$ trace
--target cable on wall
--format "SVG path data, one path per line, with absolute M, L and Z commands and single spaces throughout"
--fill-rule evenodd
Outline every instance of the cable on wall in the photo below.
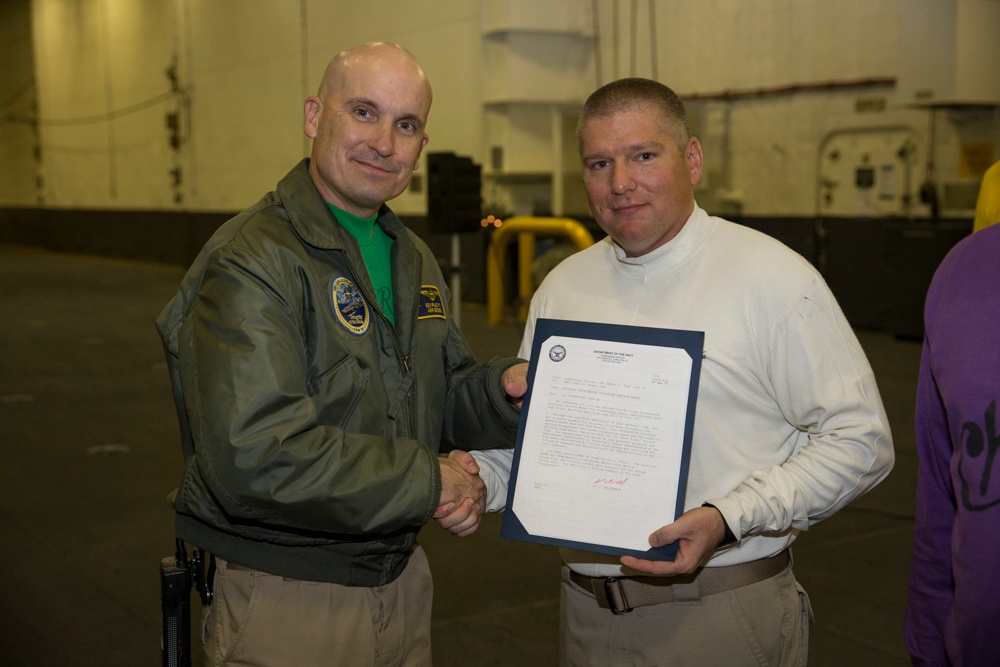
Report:
M 42 118 L 35 115 L 11 114 L 7 117 L 9 121 L 50 126 L 75 126 L 106 122 L 134 114 L 170 100 L 183 93 L 184 88 L 177 91 L 172 90 L 123 108 L 100 114 L 71 118 Z
M 612 54 L 613 60 L 612 77 L 613 81 L 619 78 L 619 6 L 618 0 L 613 0 L 612 7 Z
M 657 29 L 655 13 L 655 0 L 648 0 L 649 28 L 651 71 L 651 78 L 658 81 L 658 60 L 657 37 Z
M 624 76 L 633 77 L 647 74 L 645 69 L 640 72 L 639 54 L 640 38 L 639 14 L 641 10 L 639 0 L 631 0 L 627 6 L 622 6 L 619 0 L 614 0 L 610 3 L 611 23 L 611 39 L 610 48 L 612 60 L 608 80 L 616 80 Z M 648 19 L 649 65 L 648 76 L 656 81 L 659 77 L 657 31 L 655 4 L 656 0 L 647 0 L 645 5 Z M 603 3 L 598 0 L 592 0 L 591 6 L 593 17 L 595 36 L 595 48 L 596 84 L 599 88 L 606 81 L 601 60 L 602 45 L 601 40 L 604 36 L 600 29 L 600 15 Z M 623 40 L 627 40 L 627 56 L 623 52 Z M 621 61 L 622 57 L 627 57 L 627 63 Z M 623 11 L 628 13 L 627 17 L 622 16 Z M 603 5 L 606 10 L 609 5 Z
M 33 74 L 22 84 L 5 100 L 0 105 L 0 125 L 11 122 L 22 122 L 21 117 L 26 118 L 30 129 L 33 145 L 34 181 L 36 200 L 39 205 L 44 205 L 45 201 L 44 184 L 44 177 L 41 164 L 42 154 L 38 124 L 35 120 L 37 116 L 37 86 L 36 79 Z M 24 97 L 30 94 L 27 104 L 35 112 L 29 116 L 23 116 L 19 114 L 8 113 L 8 110 L 18 105 L 24 106 Z
M 637 46 L 638 23 L 637 19 L 638 9 L 638 0 L 631 0 L 630 15 L 629 42 L 630 46 L 629 77 L 636 77 L 637 57 Z
M 300 23 L 301 45 L 300 59 L 302 91 L 301 92 L 301 99 L 306 99 L 311 93 L 309 86 L 308 30 L 308 4 L 307 0 L 300 0 Z M 310 140 L 303 134 L 302 140 L 303 144 L 304 155 L 308 155 L 310 151 Z
M 170 84 L 172 92 L 179 93 L 172 111 L 166 113 L 165 120 L 168 133 L 168 145 L 172 154 L 173 166 L 168 172 L 174 203 L 179 205 L 183 203 L 184 197 L 183 181 L 185 177 L 181 151 L 181 146 L 190 140 L 190 105 L 186 95 L 181 93 L 180 74 L 181 28 L 183 5 L 179 0 L 174 6 L 173 19 L 173 50 L 170 66 L 166 69 L 165 74 Z
M 103 2 L 101 6 L 102 24 L 102 37 L 105 45 L 102 51 L 104 63 L 105 87 L 105 100 L 107 108 L 113 108 L 114 104 L 110 51 L 111 47 L 110 28 L 110 20 L 108 14 L 107 2 Z M 109 194 L 112 199 L 117 198 L 117 143 L 114 123 L 107 123 L 108 149 L 109 187 Z
M 178 91 L 182 97 L 182 106 L 186 123 L 186 134 L 183 140 L 186 147 L 187 164 L 188 168 L 187 187 L 187 194 L 192 197 L 197 197 L 198 193 L 197 165 L 196 142 L 194 141 L 192 99 L 194 72 L 193 21 L 190 9 L 190 1 L 186 2 L 180 0 L 178 6 L 176 35 L 177 41 L 183 41 L 186 78 L 190 85 L 179 87 Z
M 595 72 L 596 83 L 595 88 L 599 88 L 603 83 L 603 77 L 601 51 L 600 27 L 600 12 L 598 4 L 599 0 L 592 0 L 592 10 L 594 38 Z
M 169 135 L 168 143 L 173 156 L 174 167 L 168 172 L 171 178 L 171 188 L 173 192 L 174 203 L 179 204 L 183 203 L 183 173 L 180 150 L 182 145 L 190 138 L 189 131 L 190 122 L 184 122 L 190 115 L 184 112 L 188 110 L 186 96 L 180 94 L 176 96 L 177 102 L 173 110 L 166 113 L 165 120 Z M 175 49 L 170 66 L 166 69 L 165 74 L 170 82 L 172 91 L 180 92 L 177 46 L 175 42 Z

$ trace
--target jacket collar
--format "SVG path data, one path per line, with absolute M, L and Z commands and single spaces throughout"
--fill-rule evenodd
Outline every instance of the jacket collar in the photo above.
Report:
M 277 194 L 288 214 L 289 219 L 297 234 L 307 243 L 317 248 L 326 250 L 345 249 L 345 233 L 314 184 L 308 170 L 310 158 L 305 158 L 288 173 L 277 185 Z M 389 207 L 383 204 L 378 214 L 377 222 L 389 236 L 397 239 L 403 236 L 403 225 Z

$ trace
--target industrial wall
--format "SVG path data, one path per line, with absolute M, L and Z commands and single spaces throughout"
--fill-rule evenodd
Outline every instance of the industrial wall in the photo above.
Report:
M 331 56 L 364 40 L 390 40 L 406 46 L 420 59 L 434 87 L 428 151 L 451 151 L 483 165 L 483 204 L 491 213 L 587 216 L 573 134 L 581 103 L 597 85 L 628 75 L 662 80 L 686 99 L 692 131 L 705 147 L 705 172 L 696 194 L 703 208 L 776 235 L 819 266 L 854 322 L 880 326 L 900 302 L 887 293 L 872 299 L 871 284 L 908 293 L 905 320 L 918 326 L 922 289 L 943 253 L 968 231 L 982 174 L 1000 155 L 1000 0 L 632 0 L 382 0 L 378 2 L 309 0 L 4 0 L 0 10 L 0 241 L 185 263 L 222 219 L 259 199 L 310 149 L 302 130 L 302 101 L 315 90 Z M 410 187 L 391 204 L 445 259 L 449 240 L 426 232 L 426 156 Z M 466 298 L 481 300 L 481 259 L 487 240 L 477 233 L 462 239 Z M 920 275 L 913 284 L 899 282 L 905 275 Z
M 1000 128 L 995 96 L 1000 99 L 999 67 L 985 70 L 974 106 L 955 96 L 968 67 L 956 64 L 942 75 L 953 88 L 928 101 L 957 103 L 915 106 L 912 91 L 940 74 L 914 56 L 933 52 L 932 64 L 976 59 L 976 49 L 1000 57 L 992 38 L 965 49 L 955 41 L 980 41 L 962 22 L 1000 29 L 1000 4 L 995 0 L 809 0 L 592 2 L 585 0 L 455 0 L 355 2 L 239 0 L 15 0 L 2 3 L 0 30 L 6 65 L 0 84 L 1 206 L 236 211 L 256 199 L 309 149 L 301 130 L 302 101 L 315 90 L 328 58 L 346 46 L 373 39 L 398 41 L 413 51 L 427 70 L 435 91 L 428 149 L 466 154 L 494 169 L 501 188 L 522 172 L 537 176 L 543 201 L 552 190 L 545 173 L 571 169 L 572 150 L 553 164 L 547 124 L 532 142 L 531 118 L 517 128 L 518 117 L 543 109 L 543 124 L 555 104 L 568 116 L 598 83 L 629 75 L 659 77 L 689 101 L 693 128 L 705 144 L 707 171 L 699 196 L 705 206 L 724 213 L 750 215 L 930 215 L 919 199 L 920 186 L 933 177 L 947 214 L 967 216 L 981 168 L 996 159 Z M 394 203 L 400 213 L 423 214 L 426 197 L 419 187 Z M 490 133 L 498 112 L 512 126 Z M 505 150 L 513 170 L 495 163 Z

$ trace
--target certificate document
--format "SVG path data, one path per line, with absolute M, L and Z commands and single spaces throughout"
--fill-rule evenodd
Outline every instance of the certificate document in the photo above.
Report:
M 704 340 L 702 332 L 540 319 L 536 323 L 528 375 L 528 390 L 524 399 L 502 530 L 504 537 L 619 555 L 627 554 L 647 559 L 672 560 L 676 553 L 676 544 L 652 550 L 647 539 L 653 531 L 675 520 L 683 511 L 693 423 Z

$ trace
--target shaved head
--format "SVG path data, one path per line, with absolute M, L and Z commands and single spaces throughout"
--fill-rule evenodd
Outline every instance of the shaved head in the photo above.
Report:
M 388 42 L 370 42 L 342 51 L 331 60 L 326 69 L 320 85 L 318 94 L 321 99 L 325 99 L 335 90 L 342 86 L 352 71 L 362 70 L 366 72 L 392 65 L 403 71 L 410 68 L 412 76 L 426 88 L 426 96 L 428 111 L 432 100 L 432 91 L 426 75 L 414 56 L 404 47 Z

